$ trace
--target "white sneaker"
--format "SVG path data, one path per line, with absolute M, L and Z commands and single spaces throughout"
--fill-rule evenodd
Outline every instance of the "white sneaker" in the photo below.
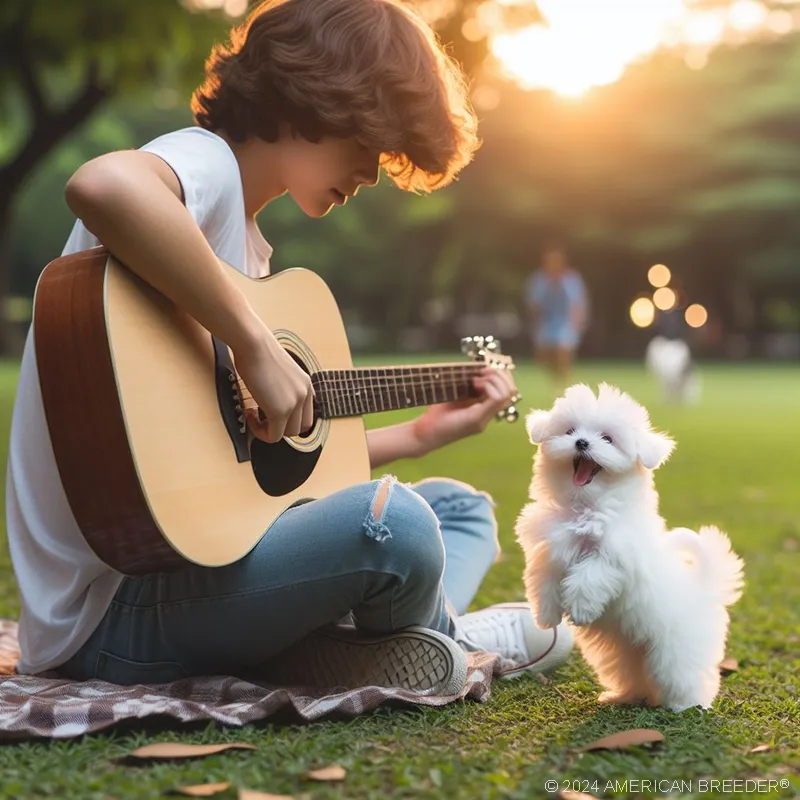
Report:
M 503 659 L 501 678 L 514 678 L 526 673 L 534 673 L 550 671 L 564 663 L 573 647 L 573 633 L 564 621 L 555 629 L 541 630 L 536 626 L 533 613 L 529 605 L 524 602 L 494 604 L 479 611 L 468 613 L 458 618 L 456 639 L 467 650 L 481 650 L 498 653 Z

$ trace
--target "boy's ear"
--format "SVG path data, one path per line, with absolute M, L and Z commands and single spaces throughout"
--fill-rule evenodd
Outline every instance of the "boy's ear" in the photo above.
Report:
M 646 469 L 656 469 L 672 454 L 676 442 L 664 434 L 651 431 L 643 431 L 639 434 L 638 443 L 638 454 L 642 464 Z
M 531 443 L 536 445 L 541 444 L 545 437 L 545 433 L 550 421 L 550 413 L 544 410 L 533 410 L 526 416 L 526 427 Z

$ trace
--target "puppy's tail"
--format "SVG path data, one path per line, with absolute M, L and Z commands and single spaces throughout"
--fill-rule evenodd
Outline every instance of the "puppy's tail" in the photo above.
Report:
M 718 600 L 726 606 L 732 605 L 740 598 L 744 584 L 744 561 L 732 551 L 730 540 L 726 534 L 714 526 L 702 526 L 698 533 L 686 528 L 678 528 L 670 531 L 670 538 L 679 549 L 686 551 L 694 558 L 690 559 L 696 562 L 701 580 L 707 588 L 711 590 Z

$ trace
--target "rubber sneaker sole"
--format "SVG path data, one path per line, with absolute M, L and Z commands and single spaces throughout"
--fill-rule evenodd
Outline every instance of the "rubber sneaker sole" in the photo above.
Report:
M 467 678 L 467 657 L 456 642 L 446 635 L 426 628 L 414 626 L 383 637 L 360 637 L 353 628 L 339 626 L 318 630 L 296 643 L 258 670 L 258 679 L 281 685 L 309 686 L 333 689 L 351 689 L 372 686 L 387 688 L 401 688 L 425 695 L 456 695 L 462 690 Z

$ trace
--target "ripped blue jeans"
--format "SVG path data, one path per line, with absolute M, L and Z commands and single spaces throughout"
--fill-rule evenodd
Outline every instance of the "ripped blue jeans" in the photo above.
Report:
M 272 525 L 256 547 L 244 559 L 223 568 L 190 567 L 181 571 L 124 579 L 106 615 L 89 640 L 59 671 L 80 680 L 96 677 L 119 684 L 169 681 L 191 675 L 232 673 L 257 666 L 316 629 L 349 616 L 364 634 L 386 634 L 411 625 L 420 625 L 453 635 L 452 614 L 464 614 L 500 549 L 491 498 L 460 482 L 434 478 L 409 487 L 389 477 L 351 487 L 328 497 L 289 509 Z

